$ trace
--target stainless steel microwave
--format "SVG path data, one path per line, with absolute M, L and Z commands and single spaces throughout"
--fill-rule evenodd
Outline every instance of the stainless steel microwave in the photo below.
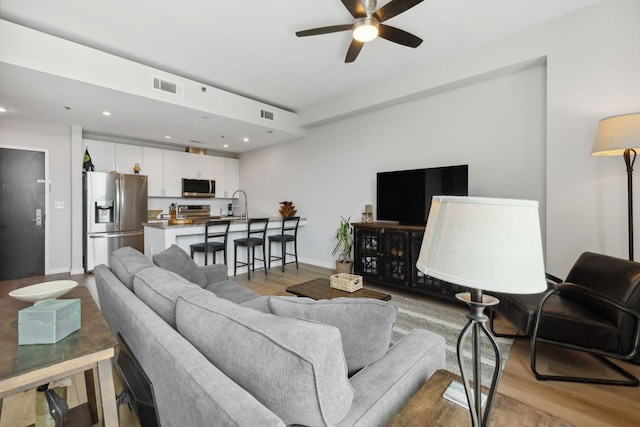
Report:
M 182 193 L 183 197 L 188 198 L 215 198 L 215 180 L 193 179 L 186 179 L 182 178 Z

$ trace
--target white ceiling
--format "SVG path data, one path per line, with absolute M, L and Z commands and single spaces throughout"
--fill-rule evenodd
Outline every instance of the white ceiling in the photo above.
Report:
M 340 0 L 185 0 L 180 2 L 164 0 L 112 0 L 99 2 L 95 0 L 0 0 L 0 18 L 190 79 L 297 113 L 345 93 L 374 88 L 377 82 L 403 78 L 403 73 L 426 67 L 435 62 L 603 0 L 427 0 L 386 22 L 420 37 L 425 41 L 415 50 L 380 39 L 367 43 L 354 64 L 345 64 L 344 59 L 350 40 L 349 31 L 297 39 L 295 31 L 324 26 L 350 23 L 352 19 Z M 209 149 L 222 150 L 222 134 L 231 146 L 228 150 L 236 153 L 279 142 L 288 138 L 237 122 L 220 121 L 216 123 L 190 120 L 186 109 L 117 92 L 14 67 L 0 63 L 0 105 L 21 113 L 15 119 L 67 125 L 79 125 L 88 133 L 164 143 L 161 136 L 181 128 L 189 128 L 188 135 L 176 135 L 171 142 L 181 145 L 193 145 L 190 140 L 204 141 Z M 128 119 L 107 121 L 88 113 L 90 103 L 105 105 Z M 46 87 L 64 85 L 69 96 L 61 107 L 59 97 L 45 90 L 35 91 L 26 88 Z M 251 143 L 238 142 L 244 136 L 250 136 Z M 389 2 L 380 0 L 378 8 Z

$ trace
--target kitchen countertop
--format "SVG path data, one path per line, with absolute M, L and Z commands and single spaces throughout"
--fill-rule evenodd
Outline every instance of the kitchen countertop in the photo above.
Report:
M 155 222 L 148 222 L 143 224 L 143 226 L 156 228 L 159 229 L 190 228 L 195 227 L 204 227 L 204 222 L 185 224 L 180 224 L 170 225 L 166 222 L 169 220 L 154 220 Z M 214 218 L 211 220 L 216 221 L 231 220 L 231 225 L 238 224 L 247 224 L 247 220 L 243 220 L 238 217 L 222 217 L 220 218 Z M 269 223 L 271 224 L 276 222 L 281 223 L 282 217 L 269 217 Z M 307 218 L 301 218 L 301 221 L 305 221 Z

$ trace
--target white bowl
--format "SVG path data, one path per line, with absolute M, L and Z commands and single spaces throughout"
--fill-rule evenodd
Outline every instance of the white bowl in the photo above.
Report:
M 32 285 L 17 289 L 9 293 L 9 296 L 22 301 L 31 302 L 35 302 L 35 303 L 57 298 L 65 294 L 78 285 L 77 282 L 70 280 L 58 280 Z

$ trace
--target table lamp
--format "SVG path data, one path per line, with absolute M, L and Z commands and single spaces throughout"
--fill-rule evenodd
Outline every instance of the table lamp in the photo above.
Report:
M 488 425 L 491 408 L 502 370 L 502 360 L 495 338 L 486 326 L 487 317 L 484 313 L 485 307 L 500 303 L 497 298 L 483 294 L 484 291 L 519 294 L 539 293 L 547 289 L 545 274 L 537 201 L 453 196 L 434 196 L 417 265 L 417 268 L 426 275 L 462 286 L 470 288 L 470 292 L 457 294 L 456 297 L 469 305 L 468 322 L 458 338 L 457 351 L 461 374 L 474 427 Z M 483 415 L 481 394 L 480 345 L 483 332 L 495 351 L 496 363 Z M 463 344 L 471 331 L 472 335 L 472 357 L 473 389 L 470 384 L 463 360 Z
M 634 113 L 615 116 L 602 119 L 599 123 L 595 140 L 592 150 L 592 155 L 602 156 L 623 155 L 626 166 L 627 180 L 628 220 L 629 260 L 634 261 L 633 226 L 633 208 L 632 181 L 633 165 L 635 161 L 637 152 L 640 148 L 640 113 Z

